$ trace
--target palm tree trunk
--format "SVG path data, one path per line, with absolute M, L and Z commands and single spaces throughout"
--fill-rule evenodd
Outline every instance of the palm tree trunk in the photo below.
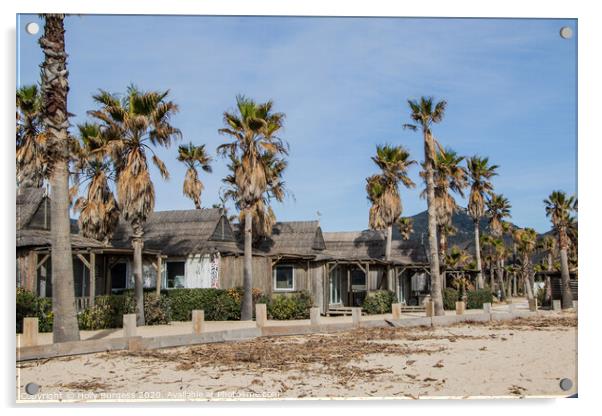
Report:
M 136 316 L 137 326 L 145 326 L 144 303 L 143 282 L 142 259 L 143 242 L 142 237 L 142 233 L 138 231 L 134 233 L 132 241 L 134 252 L 133 263 L 134 283 L 134 287 L 136 307 Z
M 446 263 L 445 258 L 447 250 L 447 241 L 445 233 L 442 226 L 438 228 L 439 248 L 439 257 L 441 280 L 441 287 L 444 288 L 446 287 Z
M 474 228 L 475 250 L 476 266 L 478 271 L 477 278 L 477 289 L 481 289 L 484 288 L 484 283 L 482 266 L 480 248 L 480 237 L 479 222 L 478 220 L 474 222 Z
M 564 309 L 571 308 L 573 299 L 572 294 L 570 287 L 570 277 L 569 272 L 568 259 L 567 248 L 561 246 L 560 253 L 561 272 L 562 288 L 562 308 Z
M 431 292 L 431 298 L 434 304 L 434 312 L 437 317 L 445 314 L 443 304 L 439 266 L 437 230 L 437 225 L 435 207 L 434 183 L 433 174 L 434 168 L 433 164 L 434 146 L 433 139 L 428 130 L 425 130 L 424 134 L 425 144 L 425 170 L 427 193 L 428 217 L 429 250 L 430 258 Z
M 69 154 L 67 129 L 69 125 L 67 114 L 68 75 L 66 61 L 63 15 L 45 15 L 45 26 L 44 35 L 39 41 L 44 53 L 44 61 L 42 65 L 42 90 L 44 106 L 43 110 L 50 155 L 53 163 L 50 180 L 52 197 L 51 202 L 51 236 L 53 303 L 54 320 L 53 325 L 53 342 L 78 341 L 79 337 L 78 321 L 76 316 L 70 227 L 68 190 L 69 186 L 69 175 L 68 168 Z
M 551 305 L 552 297 L 551 283 L 551 279 L 549 274 L 547 274 L 545 278 L 545 301 L 546 305 Z M 552 253 L 548 251 L 547 256 L 547 272 L 551 272 L 553 268 L 553 262 Z
M 241 320 L 251 320 L 253 315 L 252 294 L 252 215 L 250 210 L 245 211 L 244 240 L 244 259 L 243 282 L 243 295 L 241 307 Z
M 391 259 L 392 239 L 392 225 L 388 225 L 386 233 L 385 259 L 387 263 L 387 290 L 393 290 L 393 271 L 391 267 L 388 263 Z M 368 278 L 368 276 L 365 277 Z
M 500 301 L 505 301 L 506 297 L 506 293 L 505 286 L 503 280 L 503 268 L 502 264 L 503 260 L 501 259 L 500 258 L 497 262 L 497 276 L 498 288 L 500 292 Z
M 196 198 L 194 199 L 195 209 L 201 209 L 201 206 L 198 198 Z
M 529 266 L 529 261 L 528 256 L 525 255 L 523 258 L 523 271 L 524 269 L 523 277 L 526 293 L 528 300 L 533 300 L 534 296 L 533 291 L 533 287 L 531 283 L 530 273 Z

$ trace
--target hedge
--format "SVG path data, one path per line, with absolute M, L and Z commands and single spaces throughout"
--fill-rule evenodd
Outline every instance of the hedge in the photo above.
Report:
M 444 309 L 447 310 L 455 310 L 456 306 L 456 301 L 460 300 L 459 299 L 459 291 L 456 290 L 452 288 L 444 288 L 443 291 L 443 299 Z
M 308 319 L 310 315 L 310 309 L 313 305 L 313 300 L 311 294 L 306 291 L 297 292 L 280 294 L 274 294 L 270 297 L 262 295 L 258 302 L 265 303 L 269 319 L 280 320 L 303 319 Z
M 52 302 L 50 298 L 37 297 L 34 293 L 22 288 L 16 288 L 16 332 L 21 334 L 22 330 L 23 318 L 28 317 L 38 317 L 38 332 L 52 332 L 53 315 L 52 310 Z
M 466 304 L 467 309 L 482 309 L 484 303 L 493 303 L 493 295 L 491 291 L 487 289 L 477 289 L 479 290 L 469 291 L 466 292 L 467 296 L 467 306 Z
M 175 321 L 187 321 L 191 320 L 192 310 L 200 309 L 204 310 L 204 315 L 206 320 L 235 320 L 240 319 L 240 300 L 233 294 L 223 289 L 173 289 L 166 292 L 171 308 L 172 314 L 171 318 Z
M 368 314 L 381 314 L 390 313 L 392 310 L 392 304 L 397 302 L 397 298 L 394 292 L 386 290 L 380 290 L 376 291 L 368 292 L 364 301 L 362 305 L 362 309 Z

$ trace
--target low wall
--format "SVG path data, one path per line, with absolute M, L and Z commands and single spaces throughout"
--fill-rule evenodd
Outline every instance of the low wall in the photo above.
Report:
M 248 340 L 263 336 L 281 336 L 302 335 L 318 333 L 331 333 L 348 331 L 358 328 L 354 323 L 331 323 L 333 324 L 277 325 L 219 331 L 152 337 L 144 337 L 138 336 L 78 341 L 16 348 L 17 361 L 22 361 L 121 350 L 130 350 L 135 351 L 149 349 L 156 349 L 222 342 Z M 365 320 L 359 322 L 359 328 L 381 327 L 413 327 L 426 326 L 433 327 L 451 325 L 463 322 L 478 322 L 501 321 L 538 316 L 546 313 L 539 312 L 517 311 L 515 312 L 496 312 L 476 314 L 407 318 L 401 319 Z

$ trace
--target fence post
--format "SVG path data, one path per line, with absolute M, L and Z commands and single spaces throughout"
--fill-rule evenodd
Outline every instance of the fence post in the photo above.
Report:
M 491 303 L 483 303 L 483 309 L 484 313 L 491 313 Z
M 561 309 L 561 301 L 559 300 L 553 300 L 552 303 L 552 309 L 555 311 L 560 311 Z
M 317 307 L 314 307 L 310 308 L 310 321 L 312 326 L 316 326 L 320 324 L 320 309 Z
M 401 304 L 399 303 L 393 303 L 392 306 L 392 318 L 393 320 L 397 320 L 401 319 Z
M 192 313 L 192 326 L 193 334 L 197 335 L 202 333 L 203 332 L 204 322 L 204 310 L 193 310 Z
M 266 304 L 257 303 L 256 306 L 256 324 L 258 327 L 262 327 L 266 325 L 267 321 L 267 309 Z
M 465 311 L 465 302 L 463 301 L 456 301 L 455 305 L 456 307 L 456 315 L 463 315 Z
M 362 309 L 359 307 L 353 307 L 352 310 L 352 322 L 354 327 L 359 327 L 360 325 L 361 317 L 361 313 Z
M 38 317 L 27 317 L 23 319 L 23 333 L 21 339 L 21 346 L 24 347 L 30 346 L 34 346 L 38 344 Z
M 136 336 L 137 331 L 136 320 L 136 314 L 124 314 L 123 317 L 123 327 L 124 337 L 132 337 Z
M 432 300 L 428 300 L 424 303 L 426 315 L 427 317 L 431 317 L 434 316 L 434 303 Z

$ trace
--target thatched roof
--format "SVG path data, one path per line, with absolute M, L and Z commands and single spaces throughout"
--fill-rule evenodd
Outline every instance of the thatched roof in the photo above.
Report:
M 362 261 L 370 261 L 377 260 L 384 261 L 385 249 L 385 235 L 384 231 L 368 230 L 353 232 L 328 232 L 324 233 L 324 240 L 326 245 L 326 249 L 320 258 L 335 260 Z M 428 262 L 424 246 L 412 242 L 394 238 L 392 242 L 391 261 L 397 264 L 419 264 Z
M 17 230 L 24 228 L 27 226 L 38 209 L 45 196 L 45 191 L 43 188 L 29 187 L 20 187 L 17 189 L 16 204 L 16 226 Z
M 175 256 L 186 256 L 190 254 L 199 254 L 216 251 L 224 253 L 231 252 L 239 253 L 230 224 L 219 209 L 201 209 L 199 210 L 184 210 L 158 211 L 151 214 L 144 225 L 144 245 L 145 249 L 159 250 L 164 254 Z M 129 223 L 121 220 L 111 242 L 112 246 L 119 248 L 131 248 L 132 229 Z
M 51 247 L 51 233 L 47 230 L 27 229 L 17 230 L 16 247 L 18 248 L 33 247 Z M 76 249 L 97 248 L 101 248 L 105 247 L 102 243 L 96 240 L 84 237 L 77 234 L 71 234 L 71 240 L 72 248 Z
M 320 226 L 318 221 L 293 221 L 289 222 L 277 222 L 272 228 L 272 235 L 268 238 L 262 239 L 254 245 L 253 249 L 255 254 L 273 256 L 312 257 L 320 253 L 325 249 L 325 245 Z M 232 227 L 234 227 L 237 240 L 241 249 L 244 242 L 239 223 Z

